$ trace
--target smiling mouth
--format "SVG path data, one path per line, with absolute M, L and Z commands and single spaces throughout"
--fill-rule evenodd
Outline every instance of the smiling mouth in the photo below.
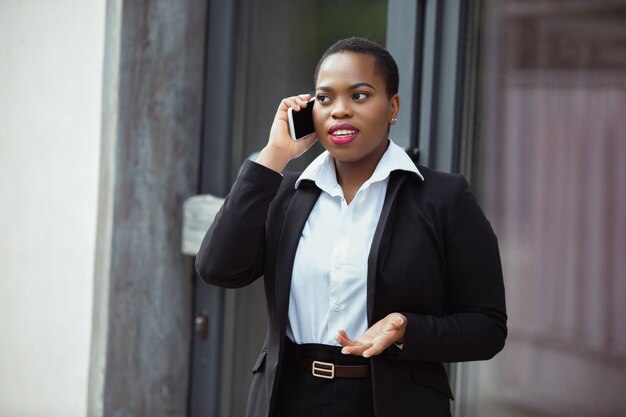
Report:
M 353 141 L 358 135 L 359 131 L 355 129 L 336 129 L 330 133 L 330 141 L 336 145 L 345 145 Z

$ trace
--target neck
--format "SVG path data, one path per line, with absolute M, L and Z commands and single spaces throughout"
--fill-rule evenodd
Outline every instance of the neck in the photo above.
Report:
M 342 188 L 347 202 L 349 203 L 365 181 L 371 177 L 388 146 L 389 141 L 387 140 L 382 142 L 380 146 L 372 152 L 365 158 L 358 161 L 340 161 L 335 159 L 335 165 L 337 176 L 337 181 Z

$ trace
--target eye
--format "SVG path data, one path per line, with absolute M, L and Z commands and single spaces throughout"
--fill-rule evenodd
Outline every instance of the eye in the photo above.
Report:
M 368 94 L 367 93 L 359 92 L 360 93 L 356 93 L 353 95 L 353 99 L 356 101 L 361 101 L 365 100 L 368 96 Z
M 316 96 L 316 101 L 320 103 L 324 103 L 329 101 L 331 99 L 327 96 L 322 94 L 320 94 Z

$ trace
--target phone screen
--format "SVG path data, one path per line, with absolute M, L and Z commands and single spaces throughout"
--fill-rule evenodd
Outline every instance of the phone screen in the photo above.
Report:
M 293 140 L 297 140 L 301 139 L 309 134 L 314 132 L 315 130 L 313 122 L 313 116 L 312 109 L 313 111 L 314 100 L 310 100 L 306 108 L 301 108 L 301 111 L 294 111 L 290 108 L 288 111 L 289 124 L 290 128 L 290 134 Z

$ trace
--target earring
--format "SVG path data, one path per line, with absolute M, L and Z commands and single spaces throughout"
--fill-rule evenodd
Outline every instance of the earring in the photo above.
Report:
M 397 118 L 393 118 L 392 117 L 391 122 L 392 125 L 396 123 L 397 122 Z

